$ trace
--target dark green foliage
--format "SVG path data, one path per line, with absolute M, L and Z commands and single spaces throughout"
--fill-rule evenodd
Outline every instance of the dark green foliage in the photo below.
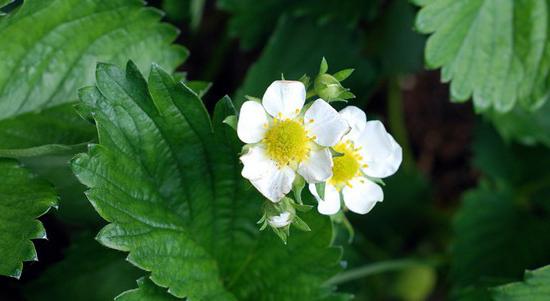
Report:
M 550 293 L 550 265 L 536 270 L 525 272 L 525 280 L 522 282 L 512 283 L 494 288 L 493 291 L 493 297 L 495 301 L 519 301 L 523 300 L 540 301 L 548 300 Z
M 485 176 L 484 180 L 478 188 L 465 194 L 462 206 L 455 218 L 453 225 L 455 237 L 452 247 L 451 277 L 455 287 L 455 295 L 465 298 L 475 292 L 488 296 L 485 288 L 519 279 L 525 270 L 539 267 L 550 262 L 550 241 L 545 238 L 550 227 L 550 212 L 548 207 L 550 183 L 545 175 L 550 163 L 548 150 L 541 148 L 534 149 L 513 145 L 506 145 L 489 129 L 481 127 L 474 145 L 476 155 L 473 162 L 481 169 Z
M 39 260 L 31 239 L 46 239 L 46 232 L 41 222 L 36 219 L 44 214 L 53 206 L 57 205 L 57 198 L 54 190 L 49 184 L 39 179 L 15 161 L 7 159 L 0 159 L 0 174 L 3 178 L 0 182 L 0 223 L 0 274 L 20 278 L 23 266 L 22 261 Z
M 344 83 L 350 88 L 361 98 L 369 94 L 374 74 L 373 68 L 369 62 L 360 56 L 360 49 L 359 44 L 361 36 L 359 31 L 347 30 L 341 23 L 320 25 L 307 18 L 283 18 L 279 23 L 273 35 L 258 60 L 249 70 L 240 89 L 236 93 L 235 102 L 239 104 L 245 101 L 245 95 L 261 97 L 266 87 L 275 79 L 279 79 L 282 73 L 286 79 L 298 79 L 305 74 L 317 74 L 321 58 L 325 57 L 330 64 L 331 70 L 335 71 L 354 66 L 356 72 Z M 339 45 L 350 45 L 343 48 Z M 322 35 L 316 35 L 318 31 Z
M 260 211 L 261 199 L 255 190 L 247 190 L 237 162 L 238 147 L 233 130 L 222 123 L 226 116 L 235 113 L 229 98 L 221 100 L 214 114 L 213 125 L 199 97 L 183 84 L 175 81 L 157 65 L 153 65 L 147 84 L 133 63 L 129 63 L 125 72 L 112 65 L 100 64 L 97 69 L 97 87 L 84 88 L 81 94 L 82 100 L 92 113 L 98 126 L 99 144 L 91 146 L 89 152 L 74 159 L 72 164 L 75 175 L 91 189 L 86 194 L 100 215 L 111 223 L 101 230 L 97 239 L 106 246 L 130 253 L 128 259 L 131 263 L 151 273 L 150 279 L 177 297 L 186 297 L 190 300 L 315 300 L 329 293 L 329 288 L 322 286 L 323 281 L 338 271 L 339 249 L 329 248 L 331 233 L 330 221 L 313 213 L 304 216 L 312 231 L 293 234 L 286 247 L 270 232 L 259 232 L 254 222 Z
M 86 233 L 74 241 L 69 249 L 65 250 L 65 258 L 48 269 L 40 279 L 32 282 L 26 286 L 26 297 L 30 300 L 80 300 L 84 301 L 103 300 L 111 300 L 123 290 L 132 288 L 135 284 L 134 279 L 140 276 L 140 271 L 125 262 L 123 255 L 115 251 L 104 248 L 100 244 L 93 240 L 91 233 Z

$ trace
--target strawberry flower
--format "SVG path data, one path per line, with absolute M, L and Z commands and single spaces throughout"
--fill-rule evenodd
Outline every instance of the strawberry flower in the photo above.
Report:
M 402 161 L 402 149 L 386 130 L 380 121 L 368 121 L 364 112 L 355 106 L 350 106 L 340 111 L 340 115 L 349 125 L 351 129 L 333 149 L 341 155 L 334 158 L 332 175 L 325 184 L 324 197 L 321 198 L 315 185 L 310 184 L 309 189 L 318 201 L 318 211 L 322 214 L 329 215 L 336 214 L 340 209 L 342 201 L 349 210 L 359 214 L 366 214 L 379 202 L 383 201 L 383 192 L 381 187 L 372 180 L 388 177 L 396 172 Z
M 237 133 L 240 140 L 246 143 L 246 153 L 240 157 L 243 164 L 242 176 L 248 179 L 256 189 L 272 202 L 279 202 L 291 189 L 297 173 L 304 178 L 307 183 L 313 184 L 323 182 L 332 177 L 333 167 L 332 156 L 329 147 L 336 145 L 349 128 L 343 117 L 324 100 L 318 98 L 305 110 L 306 91 L 305 87 L 300 81 L 289 81 L 284 80 L 273 82 L 264 93 L 261 103 L 256 101 L 247 101 L 242 105 L 237 125 Z

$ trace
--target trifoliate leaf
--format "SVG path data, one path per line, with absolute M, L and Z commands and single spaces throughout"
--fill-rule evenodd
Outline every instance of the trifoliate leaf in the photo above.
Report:
M 76 238 L 72 243 L 70 248 L 65 251 L 65 258 L 47 269 L 39 278 L 26 285 L 24 291 L 28 300 L 44 301 L 53 300 L 77 300 L 84 301 L 113 300 L 121 291 L 133 288 L 135 284 L 135 279 L 143 274 L 140 270 L 127 264 L 124 260 L 123 255 L 118 252 L 105 248 L 93 239 L 93 235 L 87 233 L 81 237 Z
M 37 255 L 31 239 L 46 239 L 46 232 L 41 222 L 36 219 L 43 215 L 53 206 L 57 205 L 57 197 L 52 187 L 46 183 L 38 179 L 15 161 L 6 159 L 0 159 L 0 271 L 0 275 L 4 275 L 19 278 L 22 272 L 23 261 L 37 261 Z
M 511 283 L 497 287 L 492 290 L 493 294 L 493 299 L 496 301 L 521 301 L 525 300 L 534 301 L 544 301 L 549 299 L 550 295 L 550 266 L 546 266 L 532 271 L 525 271 L 525 280 L 522 282 Z
M 477 110 L 495 109 L 502 112 L 509 111 L 519 104 L 527 108 L 538 107 L 547 100 L 550 89 L 550 40 L 548 36 L 549 31 L 550 3 L 546 1 L 459 0 L 432 0 L 430 1 L 417 1 L 423 6 L 417 16 L 416 27 L 421 32 L 431 34 L 427 42 L 425 53 L 426 65 L 431 68 L 442 68 L 442 81 L 451 83 L 450 88 L 452 98 L 461 102 L 472 98 Z
M 92 0 L 26 0 L 15 10 L 0 19 L 0 102 L 0 142 L 13 144 L 8 148 L 26 148 L 48 144 L 71 144 L 89 141 L 94 137 L 89 135 L 94 132 L 81 122 L 70 122 L 76 119 L 72 110 L 60 105 L 77 100 L 76 89 L 93 82 L 95 65 L 97 61 L 123 63 L 130 57 L 140 66 L 147 66 L 153 61 L 171 70 L 183 61 L 187 55 L 187 50 L 181 47 L 170 45 L 177 35 L 177 29 L 159 22 L 162 14 L 151 8 L 144 8 L 142 2 L 131 0 L 97 1 Z
M 89 87 L 82 90 L 83 100 L 93 114 L 99 132 L 99 144 L 91 146 L 88 153 L 77 156 L 72 163 L 73 170 L 82 183 L 91 188 L 86 195 L 100 215 L 110 222 L 98 235 L 98 240 L 105 246 L 130 253 L 127 260 L 140 268 L 151 272 L 150 279 L 176 297 L 187 297 L 188 301 L 204 300 L 313 300 L 332 295 L 329 288 L 323 286 L 324 281 L 338 270 L 339 250 L 328 247 L 331 237 L 331 225 L 328 219 L 312 213 L 304 214 L 303 218 L 313 231 L 293 233 L 285 247 L 271 231 L 259 232 L 255 223 L 260 212 L 263 198 L 253 189 L 249 189 L 240 174 L 241 167 L 237 154 L 241 149 L 234 131 L 221 122 L 236 111 L 228 98 L 222 100 L 216 108 L 212 124 L 201 101 L 196 94 L 155 65 L 150 72 L 148 83 L 144 80 L 134 64 L 129 63 L 125 72 L 112 65 L 99 64 L 97 68 L 97 87 Z

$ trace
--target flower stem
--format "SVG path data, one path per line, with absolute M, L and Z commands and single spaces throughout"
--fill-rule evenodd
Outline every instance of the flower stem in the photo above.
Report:
M 392 271 L 400 270 L 412 267 L 429 265 L 430 266 L 434 266 L 438 264 L 438 261 L 430 260 L 408 259 L 399 259 L 393 260 L 383 261 L 377 262 L 343 272 L 339 274 L 328 280 L 325 284 L 328 285 L 335 285 L 355 280 L 374 275 L 380 273 Z
M 397 141 L 402 146 L 403 152 L 403 165 L 405 169 L 409 169 L 413 167 L 414 161 L 408 137 L 403 107 L 403 102 L 400 89 L 397 78 L 394 77 L 389 79 L 388 84 L 388 104 L 387 108 L 388 112 L 389 125 L 392 133 Z

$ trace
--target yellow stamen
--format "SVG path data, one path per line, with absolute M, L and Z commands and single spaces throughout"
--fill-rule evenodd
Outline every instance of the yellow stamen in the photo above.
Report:
M 280 167 L 288 165 L 295 162 L 299 162 L 307 158 L 310 150 L 308 145 L 309 139 L 306 131 L 302 124 L 294 120 L 287 119 L 285 120 L 279 120 L 275 119 L 272 125 L 268 130 L 264 139 L 264 143 L 266 146 L 266 152 Z
M 350 180 L 357 176 L 361 175 L 360 167 L 367 165 L 365 164 L 361 164 L 362 157 L 358 152 L 360 148 L 355 148 L 352 142 L 348 140 L 348 141 L 339 143 L 332 148 L 343 155 L 333 158 L 333 175 L 329 182 L 332 185 L 341 190 L 345 185 L 351 187 Z

